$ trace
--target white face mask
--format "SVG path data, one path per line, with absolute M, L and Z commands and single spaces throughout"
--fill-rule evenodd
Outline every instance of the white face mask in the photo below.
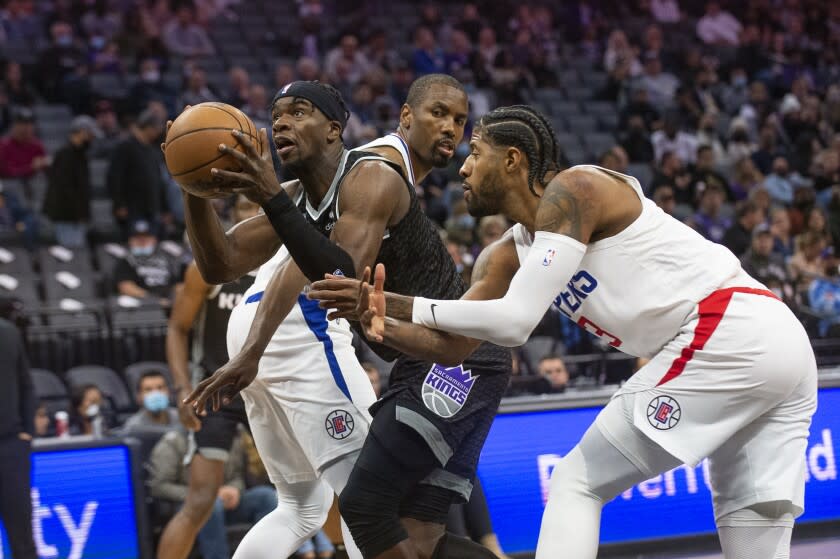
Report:
M 91 404 L 86 408 L 85 413 L 86 417 L 91 418 L 98 416 L 100 411 L 100 408 L 98 404 Z
M 142 73 L 142 79 L 146 82 L 155 82 L 159 81 L 160 77 L 160 72 L 156 70 L 150 70 Z

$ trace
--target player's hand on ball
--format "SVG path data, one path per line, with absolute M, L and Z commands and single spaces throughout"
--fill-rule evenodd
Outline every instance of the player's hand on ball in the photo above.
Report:
M 173 124 L 173 120 L 167 120 L 166 123 L 164 138 L 167 136 Z M 166 148 L 166 143 L 165 141 L 160 144 L 161 149 L 165 154 Z M 182 110 L 182 112 L 187 110 L 191 108 L 191 105 L 186 105 Z
M 248 136 L 237 130 L 230 132 L 244 149 L 244 153 L 224 144 L 220 144 L 219 151 L 236 159 L 242 170 L 238 172 L 215 168 L 211 169 L 211 174 L 215 177 L 222 177 L 226 183 L 233 185 L 233 191 L 243 194 L 255 203 L 263 205 L 276 195 L 281 192 L 282 188 L 277 178 L 269 150 L 264 155 L 260 154 L 257 148 Z M 259 132 L 263 145 L 268 145 L 267 131 L 263 128 Z
M 248 353 L 243 351 L 218 370 L 211 376 L 199 383 L 189 396 L 184 400 L 184 404 L 191 405 L 199 416 L 205 416 L 207 412 L 207 405 L 211 406 L 213 411 L 218 411 L 222 406 L 230 403 L 234 396 L 249 385 L 257 375 L 259 359 L 251 357 Z
M 380 262 L 376 267 L 372 290 L 366 281 L 359 295 L 359 306 L 364 309 L 360 315 L 360 321 L 365 335 L 368 340 L 382 343 L 384 339 L 386 306 L 386 300 L 384 292 L 385 266 Z M 368 267 L 365 272 L 368 277 L 370 272 Z

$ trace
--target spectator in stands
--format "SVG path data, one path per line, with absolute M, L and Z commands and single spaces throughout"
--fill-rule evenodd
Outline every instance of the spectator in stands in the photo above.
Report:
M 748 87 L 749 81 L 747 73 L 743 67 L 739 66 L 735 66 L 729 70 L 729 81 L 723 86 L 721 94 L 723 108 L 727 114 L 736 114 L 740 108 L 748 101 Z
M 173 117 L 177 112 L 176 101 L 177 95 L 162 79 L 159 62 L 154 58 L 145 58 L 140 65 L 140 80 L 132 86 L 129 92 L 129 98 L 135 112 L 139 113 L 146 109 L 151 101 L 161 102 L 165 107 L 168 115 Z
M 741 258 L 741 263 L 744 270 L 756 279 L 764 284 L 781 298 L 788 302 L 792 301 L 794 293 L 791 279 L 783 257 L 773 251 L 774 240 L 770 228 L 765 224 L 760 224 L 753 229 L 751 247 Z
M 372 362 L 362 362 L 361 365 L 365 371 L 370 381 L 377 398 L 380 396 L 382 389 L 382 384 L 381 375 L 377 367 Z
M 495 62 L 500 50 L 497 40 L 496 33 L 491 26 L 486 26 L 481 29 L 476 49 L 476 61 L 473 67 L 475 75 L 475 82 L 478 87 L 487 87 L 491 85 L 493 70 Z
M 713 242 L 720 243 L 723 241 L 724 235 L 731 225 L 731 220 L 721 214 L 726 195 L 724 190 L 721 186 L 715 183 L 707 183 L 703 189 L 698 192 L 699 198 L 699 208 L 693 217 L 693 222 L 700 233 L 705 237 Z
M 451 34 L 449 40 L 449 46 L 444 55 L 444 64 L 446 73 L 453 75 L 462 70 L 471 68 L 473 61 L 473 50 L 469 38 L 465 32 L 458 30 L 454 30 Z
M 723 144 L 720 140 L 717 129 L 719 120 L 719 113 L 715 110 L 710 110 L 703 113 L 699 120 L 696 138 L 697 136 L 698 146 L 708 146 L 712 148 L 715 164 L 715 168 L 719 170 L 723 168 L 726 154 Z
M 345 33 L 341 38 L 338 46 L 334 48 L 327 54 L 325 62 L 325 71 L 330 78 L 334 79 L 343 73 L 350 85 L 354 85 L 363 78 L 370 68 L 370 63 L 364 54 L 359 48 L 359 44 L 358 37 L 352 33 Z M 339 68 L 340 64 L 344 66 L 343 72 Z
M 128 138 L 115 147 L 107 173 L 107 181 L 111 194 L 115 216 L 124 229 L 136 220 L 142 220 L 157 225 L 168 208 L 166 197 L 166 184 L 161 173 L 160 160 L 161 155 L 158 142 L 164 128 L 164 123 L 152 110 L 145 110 L 132 126 Z
M 2 92 L 6 97 L 8 103 L 13 106 L 30 106 L 34 104 L 36 97 L 35 91 L 27 80 L 24 79 L 22 69 L 20 64 L 14 61 L 8 61 L 6 64 L 2 86 Z
M 42 94 L 50 102 L 55 103 L 64 101 L 65 97 L 62 88 L 67 77 L 75 73 L 77 68 L 85 65 L 85 57 L 83 52 L 75 43 L 73 28 L 68 22 L 58 21 L 51 25 L 50 30 L 52 45 L 40 53 L 38 65 L 38 80 Z
M 122 24 L 120 13 L 116 11 L 108 0 L 95 0 L 92 6 L 85 11 L 81 18 L 81 27 L 85 34 L 89 38 L 100 37 L 105 41 L 109 40 L 117 34 L 121 28 Z
M 506 219 L 500 215 L 482 217 L 478 226 L 478 238 L 480 250 L 484 248 L 501 239 L 508 227 Z
M 114 279 L 118 294 L 141 299 L 145 298 L 156 299 L 164 306 L 169 306 L 173 291 L 180 278 L 180 271 L 173 259 L 159 249 L 157 239 L 147 221 L 138 220 L 133 223 L 128 243 L 129 254 L 116 265 L 114 272 Z
M 3 489 L 0 495 L 0 518 L 7 531 L 13 559 L 37 559 L 38 555 L 34 544 L 32 524 L 32 503 L 30 491 L 31 455 L 31 443 L 35 430 L 34 422 L 36 405 L 34 389 L 21 333 L 14 324 L 4 319 L 0 319 L 0 353 L 3 357 L 3 400 L 0 410 L 0 485 Z
M 31 109 L 21 107 L 14 110 L 12 118 L 12 125 L 8 135 L 0 140 L 0 177 L 27 179 L 49 166 L 50 159 L 42 142 L 35 134 L 35 116 Z
M 317 80 L 321 77 L 321 72 L 318 60 L 305 56 L 298 59 L 296 66 L 297 75 L 298 79 L 308 81 Z
M 185 1 L 177 8 L 176 18 L 164 26 L 162 35 L 164 43 L 171 53 L 184 57 L 209 56 L 215 53 L 213 45 L 205 30 L 195 22 L 195 7 L 190 3 Z
M 35 12 L 35 3 L 31 1 L 10 0 L 4 3 L 3 9 L 0 13 L 0 38 L 11 45 L 30 46 L 42 40 L 42 21 Z
M 438 45 L 434 33 L 428 27 L 420 26 L 414 32 L 414 49 L 411 59 L 411 65 L 416 76 L 420 76 L 433 73 L 442 73 L 446 71 L 446 59 L 443 51 Z
M 275 90 L 281 89 L 286 85 L 296 80 L 295 67 L 289 63 L 282 62 L 275 67 L 274 74 L 274 86 Z M 317 74 L 316 76 L 311 79 L 317 79 Z
M 826 246 L 826 239 L 821 235 L 810 232 L 805 232 L 796 239 L 796 249 L 789 263 L 790 276 L 798 293 L 806 294 L 813 280 L 824 275 L 826 255 L 824 253 Z
M 84 384 L 74 388 L 71 395 L 71 404 L 69 432 L 74 435 L 100 436 L 104 435 L 109 423 L 104 409 L 104 398 L 100 389 L 94 384 Z
M 822 275 L 814 278 L 808 289 L 808 303 L 813 310 L 823 315 L 818 327 L 820 336 L 826 336 L 832 326 L 840 325 L 840 270 L 838 270 L 838 260 L 834 258 L 825 259 L 825 267 Z
M 363 52 L 372 67 L 377 67 L 389 72 L 395 68 L 399 59 L 399 54 L 392 47 L 389 43 L 387 35 L 383 29 L 374 29 L 368 34 Z M 470 44 L 469 37 L 466 44 Z
M 250 77 L 247 70 L 239 66 L 232 66 L 228 72 L 228 90 L 225 97 L 225 102 L 234 106 L 239 107 L 247 103 L 250 86 Z
M 734 196 L 731 191 L 727 180 L 723 175 L 716 171 L 716 163 L 714 149 L 708 145 L 700 145 L 697 149 L 696 162 L 692 176 L 690 190 L 695 193 L 695 197 L 699 196 L 703 188 L 712 185 L 719 187 L 726 195 L 727 200 L 734 201 Z
M 675 200 L 673 187 L 667 184 L 661 184 L 654 189 L 652 197 L 656 205 L 666 213 L 673 216 L 676 208 L 676 204 Z
M 809 182 L 796 171 L 791 172 L 789 163 L 786 157 L 778 156 L 773 161 L 772 173 L 766 177 L 764 185 L 770 194 L 773 202 L 788 205 L 793 202 L 794 192 L 797 188 L 807 186 Z
M 764 183 L 764 177 L 755 165 L 753 160 L 749 157 L 744 157 L 735 163 L 730 189 L 735 200 L 742 200 L 748 196 L 755 188 L 762 187 Z
M 773 250 L 782 256 L 786 261 L 793 255 L 794 247 L 794 240 L 791 231 L 791 227 L 789 215 L 787 208 L 779 206 L 773 206 L 770 211 L 770 226 L 774 241 L 774 245 Z
M 755 202 L 747 200 L 739 203 L 736 209 L 736 221 L 726 232 L 722 240 L 722 244 L 731 250 L 738 258 L 742 257 L 751 246 L 752 237 L 752 233 L 756 227 L 765 222 L 765 215 L 763 211 Z
M 612 73 L 618 66 L 624 66 L 627 70 L 628 77 L 636 77 L 642 74 L 643 68 L 638 58 L 638 49 L 630 44 L 624 31 L 617 29 L 610 33 L 608 39 L 603 61 L 604 68 L 608 73 Z
M 720 8 L 719 2 L 715 1 L 711 1 L 706 4 L 705 15 L 698 21 L 696 30 L 698 36 L 705 44 L 713 46 L 738 47 L 739 43 L 739 36 L 742 29 L 742 25 L 731 13 Z
M 94 111 L 94 116 L 97 127 L 101 133 L 101 137 L 94 139 L 90 151 L 91 157 L 108 159 L 122 138 L 123 132 L 112 103 L 108 100 L 100 100 L 95 104 Z
M 777 147 L 777 133 L 775 128 L 770 122 L 761 127 L 759 134 L 758 145 L 756 150 L 751 154 L 751 158 L 760 172 L 765 175 L 772 171 L 775 158 L 782 155 L 782 151 Z
M 662 156 L 660 165 L 656 172 L 652 181 L 651 188 L 654 189 L 663 183 L 673 187 L 675 199 L 677 204 L 693 207 L 695 200 L 694 192 L 691 188 L 691 173 L 687 170 L 678 156 L 673 152 L 669 151 L 665 151 Z
M 249 90 L 247 103 L 240 107 L 243 112 L 251 118 L 258 130 L 264 127 L 269 132 L 271 120 L 269 109 L 269 101 L 266 89 L 262 84 L 252 84 Z
M 560 356 L 555 354 L 549 354 L 542 357 L 538 364 L 538 374 L 549 381 L 550 387 L 550 392 L 555 393 L 564 392 L 568 385 L 570 378 L 569 372 L 564 362 Z
M 105 73 L 110 74 L 123 75 L 125 72 L 118 43 L 114 40 L 109 40 L 99 48 L 99 41 L 92 42 L 89 52 L 90 70 L 93 73 Z
M 230 453 L 231 457 L 225 464 L 224 485 L 220 488 L 212 514 L 198 534 L 197 540 L 203 559 L 229 559 L 230 555 L 225 525 L 244 522 L 254 524 L 277 507 L 277 496 L 274 487 L 262 485 L 246 489 L 244 476 L 245 458 L 241 437 L 237 437 Z M 189 448 L 186 434 L 180 430 L 173 430 L 164 435 L 154 448 L 149 462 L 151 473 L 149 487 L 152 497 L 182 503 L 186 497 L 188 486 L 188 470 L 185 463 Z
M 623 148 L 626 152 L 630 161 L 634 163 L 642 163 L 651 164 L 654 158 L 654 152 L 653 147 L 650 141 L 650 136 L 647 130 L 642 115 L 634 114 L 628 119 L 626 127 L 621 127 L 619 134 L 619 139 Z
M 805 215 L 803 233 L 810 232 L 822 236 L 828 240 L 830 240 L 830 232 L 828 226 L 828 219 L 825 210 L 817 206 L 815 206 L 810 208 Z
M 45 402 L 40 401 L 36 409 L 34 421 L 34 438 L 44 438 L 54 436 L 54 430 L 50 416 Z
M 656 53 L 645 53 L 644 58 L 644 74 L 639 78 L 639 82 L 647 91 L 649 99 L 654 106 L 667 107 L 673 103 L 679 85 L 679 81 L 673 74 L 663 71 L 660 56 Z
M 677 0 L 650 0 L 649 5 L 651 16 L 657 21 L 664 24 L 675 24 L 680 22 L 682 16 L 681 15 L 680 8 Z
M 165 377 L 161 372 L 151 370 L 143 373 L 138 380 L 136 390 L 136 400 L 140 410 L 126 420 L 124 427 L 125 432 L 129 433 L 133 430 L 147 428 L 159 428 L 167 430 L 182 428 L 176 408 L 170 405 L 169 388 Z
M 26 248 L 33 249 L 38 239 L 38 224 L 36 216 L 31 210 L 20 198 L 18 194 L 20 193 L 6 187 L 0 182 L 0 233 L 5 234 L 4 238 L 21 236 Z
M 48 185 L 43 210 L 44 214 L 52 220 L 59 245 L 70 248 L 79 248 L 84 246 L 86 239 L 86 222 L 90 220 L 91 180 L 88 163 L 88 151 L 94 139 L 102 136 L 93 117 L 82 115 L 75 118 L 72 123 L 68 142 L 56 152 L 52 166 L 48 169 Z
M 179 105 L 181 107 L 188 105 L 196 105 L 204 102 L 215 101 L 219 98 L 210 88 L 207 83 L 206 71 L 199 67 L 194 67 L 191 71 L 187 81 L 186 87 L 182 93 Z
M 684 164 L 693 164 L 696 158 L 697 144 L 697 140 L 693 135 L 681 130 L 681 117 L 678 113 L 671 111 L 665 115 L 663 122 L 663 128 L 654 132 L 651 138 L 651 142 L 653 145 L 656 163 L 661 163 L 664 152 L 671 152 Z

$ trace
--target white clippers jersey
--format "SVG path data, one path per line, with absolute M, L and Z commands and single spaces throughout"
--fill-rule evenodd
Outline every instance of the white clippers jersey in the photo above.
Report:
M 592 169 L 608 174 L 633 188 L 642 201 L 642 213 L 631 225 L 617 235 L 589 244 L 581 264 L 564 291 L 555 300 L 556 307 L 583 328 L 629 355 L 649 357 L 655 354 L 679 332 L 689 314 L 700 301 L 719 288 L 734 286 L 765 288 L 743 271 L 738 260 L 727 248 L 707 240 L 694 230 L 665 213 L 644 195 L 638 181 L 633 177 L 591 165 L 582 165 L 577 167 Z M 524 226 L 517 224 L 505 234 L 514 238 L 519 259 L 522 263 L 531 247 L 532 238 Z

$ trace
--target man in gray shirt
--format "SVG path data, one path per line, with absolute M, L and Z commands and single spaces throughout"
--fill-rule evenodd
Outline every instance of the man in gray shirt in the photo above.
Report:
M 175 429 L 183 429 L 176 408 L 170 405 L 169 391 L 166 380 L 163 374 L 157 371 L 147 371 L 142 374 L 138 381 L 136 394 L 137 402 L 141 409 L 129 418 L 124 425 L 125 432 L 129 433 L 134 429 L 159 428 L 166 430 Z

